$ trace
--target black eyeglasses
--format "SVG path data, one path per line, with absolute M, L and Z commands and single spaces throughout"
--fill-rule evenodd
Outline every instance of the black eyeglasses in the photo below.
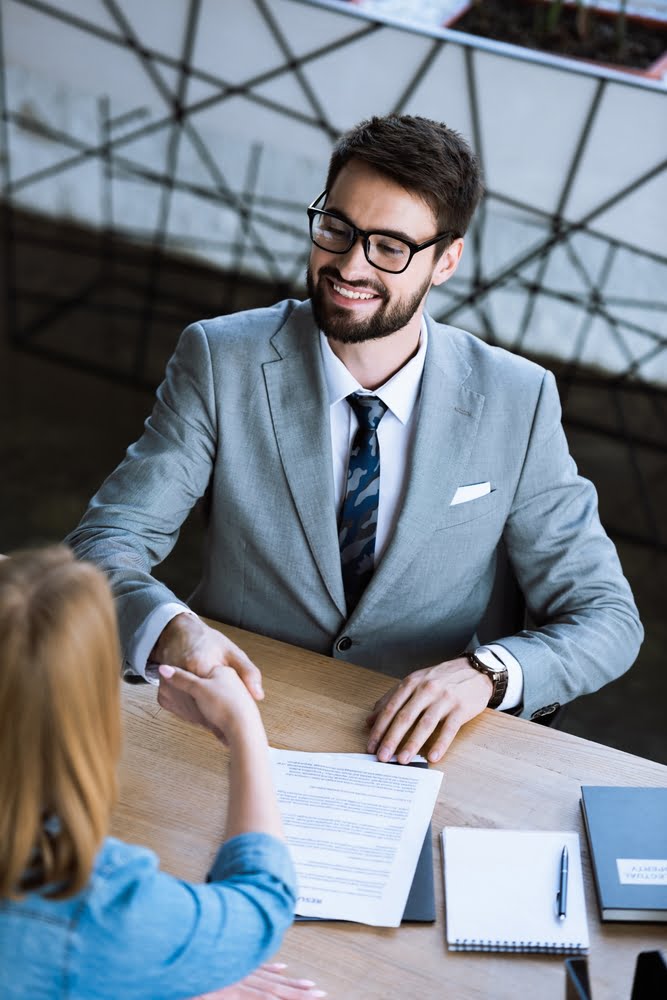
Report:
M 376 231 L 370 232 L 362 230 L 353 225 L 336 213 L 319 210 L 316 206 L 326 195 L 328 191 L 323 191 L 307 209 L 309 220 L 311 241 L 319 248 L 335 254 L 343 254 L 349 251 L 358 237 L 361 237 L 366 259 L 374 267 L 385 272 L 400 273 L 406 270 L 415 254 L 447 238 L 455 238 L 455 231 L 446 231 L 427 241 L 417 244 L 403 239 L 390 232 Z

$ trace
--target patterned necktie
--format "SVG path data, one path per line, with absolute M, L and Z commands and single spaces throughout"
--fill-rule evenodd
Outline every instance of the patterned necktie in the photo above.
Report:
M 346 399 L 356 414 L 359 425 L 352 444 L 348 466 L 346 490 L 339 521 L 339 542 L 344 586 L 348 616 L 352 613 L 373 573 L 380 481 L 380 452 L 376 430 L 387 408 L 385 404 L 376 396 L 353 393 Z

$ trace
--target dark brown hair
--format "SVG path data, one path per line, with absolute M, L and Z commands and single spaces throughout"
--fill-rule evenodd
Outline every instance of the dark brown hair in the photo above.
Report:
M 478 160 L 463 137 L 442 123 L 418 116 L 388 115 L 363 121 L 339 138 L 334 147 L 330 160 L 326 189 L 330 191 L 340 171 L 351 160 L 362 161 L 411 193 L 419 195 L 434 212 L 439 232 L 453 231 L 457 237 L 464 235 L 483 192 L 483 184 Z

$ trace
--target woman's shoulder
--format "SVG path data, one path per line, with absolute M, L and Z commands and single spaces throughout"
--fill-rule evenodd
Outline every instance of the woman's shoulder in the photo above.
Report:
M 122 942 L 140 935 L 152 921 L 167 922 L 180 912 L 187 910 L 189 902 L 188 884 L 161 870 L 158 856 L 148 848 L 107 837 L 99 851 L 86 889 L 82 895 L 78 926 L 82 941 L 90 938 L 97 939 L 101 934 L 111 951 Z
M 160 874 L 160 864 L 158 856 L 148 848 L 130 843 L 111 837 L 106 837 L 100 849 L 92 870 L 87 892 L 90 900 L 98 897 L 107 903 L 115 897 L 126 895 L 129 891 L 133 897 L 145 886 L 150 885 Z
M 137 868 L 146 868 L 146 870 L 156 870 L 159 866 L 159 859 L 154 852 L 143 846 L 128 843 L 114 837 L 106 837 L 98 853 L 93 870 L 93 876 L 110 877 L 121 874 L 127 869 L 132 873 Z

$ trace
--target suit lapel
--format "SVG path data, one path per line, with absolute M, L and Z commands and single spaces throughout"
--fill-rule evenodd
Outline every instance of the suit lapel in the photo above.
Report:
M 327 590 L 340 613 L 345 616 L 345 601 L 340 564 L 334 498 L 329 409 L 320 356 L 319 339 L 309 303 L 305 301 L 295 309 L 284 326 L 272 339 L 272 344 L 279 356 L 278 360 L 262 365 L 278 450 L 294 503 L 313 556 Z
M 465 387 L 464 383 L 471 373 L 471 367 L 452 342 L 447 328 L 429 321 L 429 340 L 424 369 L 414 443 L 407 471 L 407 481 L 404 499 L 393 536 L 356 610 L 363 615 L 391 588 L 391 581 L 399 576 L 436 528 L 441 526 L 457 488 L 465 481 L 465 471 L 477 432 L 485 396 Z
M 453 342 L 447 328 L 429 321 L 429 342 L 422 383 L 414 444 L 407 471 L 407 485 L 395 532 L 352 618 L 363 617 L 391 587 L 391 581 L 402 573 L 435 529 L 441 525 L 458 486 L 465 482 L 465 470 L 477 433 L 485 397 L 464 385 L 472 369 Z M 278 359 L 262 365 L 276 441 L 292 498 L 314 559 L 327 590 L 340 613 L 346 615 L 334 503 L 329 410 L 316 328 L 308 301 L 296 307 L 284 327 L 271 338 Z

